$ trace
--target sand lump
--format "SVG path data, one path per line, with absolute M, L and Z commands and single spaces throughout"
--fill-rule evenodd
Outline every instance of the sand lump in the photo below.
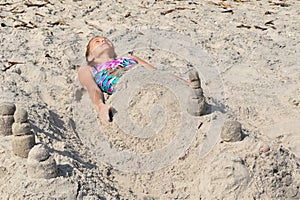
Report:
M 237 121 L 231 120 L 227 120 L 229 121 L 225 121 L 222 129 L 221 136 L 222 140 L 226 141 L 227 142 L 236 142 L 241 140 L 242 138 L 242 134 L 241 123 L 240 123 Z
M 31 130 L 31 126 L 29 122 L 28 121 L 28 116 L 27 111 L 20 107 L 21 108 L 18 107 L 16 113 L 15 111 L 14 120 L 15 122 L 13 123 L 12 128 L 13 133 L 12 144 L 13 151 L 15 155 L 25 158 L 27 158 L 29 152 L 32 147 L 34 146 L 35 142 L 35 136 L 33 132 Z
M 49 152 L 44 145 L 40 144 L 38 144 L 33 147 L 30 151 L 28 156 L 27 165 L 27 173 L 29 177 L 34 178 L 41 178 L 48 179 L 57 177 L 58 173 L 56 162 L 53 156 L 50 156 Z
M 201 81 L 199 77 L 198 73 L 196 70 L 192 70 L 189 74 L 189 79 L 191 83 L 190 95 L 189 93 L 187 104 L 188 103 L 187 112 L 194 116 L 199 116 L 204 114 L 205 110 L 205 98 L 203 94 L 203 91 L 201 87 Z
M 12 133 L 12 125 L 14 122 L 14 113 L 16 109 L 16 108 L 15 104 L 6 102 L 4 102 L 0 104 L 0 135 L 4 136 L 11 135 Z

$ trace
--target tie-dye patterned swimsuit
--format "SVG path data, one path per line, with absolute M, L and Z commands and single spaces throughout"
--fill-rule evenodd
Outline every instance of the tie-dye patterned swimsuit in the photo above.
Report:
M 132 58 L 121 57 L 120 59 L 114 60 L 101 64 L 92 67 L 92 71 L 94 78 L 94 79 L 101 90 L 106 93 L 111 94 L 115 92 L 115 84 L 119 81 L 120 75 L 121 77 L 120 73 L 116 75 L 112 75 L 112 72 L 120 67 L 123 68 L 127 68 L 135 65 L 139 63 L 138 62 Z

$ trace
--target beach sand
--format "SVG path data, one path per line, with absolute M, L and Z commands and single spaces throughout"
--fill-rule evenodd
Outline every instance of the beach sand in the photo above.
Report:
M 56 161 L 58 169 L 58 177 L 49 179 L 36 179 L 27 175 L 27 159 L 14 155 L 11 144 L 13 136 L 0 136 L 0 195 L 2 199 L 300 199 L 300 111 L 300 26 L 299 22 L 300 2 L 288 0 L 256 1 L 161 1 L 157 0 L 135 1 L 106 1 L 68 0 L 64 1 L 44 0 L 19 1 L 13 0 L 0 0 L 1 29 L 0 57 L 0 102 L 10 102 L 26 110 L 37 142 L 45 145 Z M 99 122 L 95 108 L 92 104 L 87 92 L 79 83 L 77 75 L 78 67 L 86 64 L 84 55 L 87 42 L 95 35 L 105 36 L 112 40 L 119 56 L 126 56 L 130 51 L 157 67 L 157 71 L 148 71 L 137 65 L 121 77 L 119 89 L 115 94 L 105 97 L 114 108 L 114 121 L 107 127 Z M 188 114 L 188 100 L 191 89 L 181 81 L 174 78 L 174 74 L 188 81 L 188 72 L 193 69 L 198 71 L 208 108 L 204 116 L 196 117 Z M 238 120 L 242 126 L 243 140 L 235 142 L 226 142 L 219 136 L 225 120 Z

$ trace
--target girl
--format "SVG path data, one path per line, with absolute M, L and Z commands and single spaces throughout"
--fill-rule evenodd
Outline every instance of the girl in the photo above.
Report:
M 146 68 L 151 70 L 155 70 L 156 68 L 136 56 L 132 56 L 117 58 L 114 47 L 111 41 L 104 37 L 100 36 L 96 36 L 90 40 L 87 46 L 86 53 L 86 60 L 88 65 L 82 66 L 78 69 L 78 74 L 80 83 L 86 88 L 94 104 L 97 108 L 99 115 L 100 120 L 107 124 L 107 123 L 112 121 L 111 114 L 112 106 L 105 104 L 103 92 L 110 94 L 115 93 L 115 86 L 119 79 L 119 75 L 120 71 L 135 65 L 139 64 Z M 185 82 L 186 84 L 191 85 L 191 83 L 175 75 L 173 75 L 177 78 Z
M 89 65 L 81 66 L 78 70 L 78 75 L 80 83 L 86 88 L 94 104 L 97 108 L 99 114 L 100 120 L 106 123 L 111 122 L 111 112 L 112 106 L 105 104 L 104 96 L 103 93 L 105 92 L 111 94 L 115 92 L 115 86 L 119 79 L 118 75 L 121 70 L 128 67 L 134 66 L 135 64 L 139 64 L 148 69 L 152 70 L 157 69 L 136 56 L 122 57 L 118 59 L 117 58 L 114 47 L 111 41 L 104 37 L 96 36 L 90 40 L 87 46 L 86 53 L 86 60 Z

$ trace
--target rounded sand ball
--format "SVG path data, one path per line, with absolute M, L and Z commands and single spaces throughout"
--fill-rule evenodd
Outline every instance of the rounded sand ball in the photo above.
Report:
M 38 144 L 34 146 L 30 151 L 28 155 L 28 159 L 31 159 L 36 160 L 40 162 L 45 160 L 49 158 L 50 156 L 49 152 L 43 144 Z
M 12 140 L 12 147 L 14 154 L 20 157 L 27 158 L 29 152 L 34 145 L 35 143 L 35 135 L 33 134 L 29 134 L 31 135 L 14 136 Z
M 26 110 L 22 108 L 18 108 L 18 106 L 14 114 L 14 116 L 15 122 L 19 123 L 23 123 L 28 121 L 28 114 Z
M 13 115 L 16 109 L 16 108 L 15 104 L 7 102 L 4 102 L 0 104 L 0 116 L 7 115 Z
M 199 99 L 204 98 L 203 92 L 202 88 L 198 88 L 196 89 L 191 89 L 189 92 L 189 98 L 195 99 Z
M 226 141 L 227 142 L 233 142 L 240 141 L 242 138 L 242 132 L 241 123 L 240 123 L 237 121 L 231 120 L 227 120 L 229 121 L 225 121 L 225 122 L 222 129 L 221 136 L 222 140 Z
M 189 80 L 192 81 L 198 81 L 200 79 L 197 71 L 195 70 L 191 70 L 189 73 Z
M 197 71 L 193 70 L 189 72 L 189 79 L 191 83 L 191 87 L 195 89 L 200 88 L 201 88 L 201 82 Z
M 189 98 L 187 104 L 187 111 L 190 115 L 195 116 L 200 116 L 204 114 L 205 112 L 205 102 L 204 98 L 200 99 L 195 99 Z
M 58 170 L 57 165 L 55 160 L 51 155 L 49 158 L 44 161 L 39 162 L 39 161 L 31 159 L 28 159 L 27 162 L 27 173 L 29 177 L 34 178 L 40 178 L 49 179 L 57 177 L 58 173 Z
M 30 133 L 31 131 L 31 125 L 28 123 L 13 123 L 12 127 L 12 131 L 14 135 L 25 135 Z
M 12 135 L 12 126 L 14 122 L 14 119 L 12 115 L 8 115 L 4 116 L 0 116 L 0 135 L 6 136 L 11 135 Z

